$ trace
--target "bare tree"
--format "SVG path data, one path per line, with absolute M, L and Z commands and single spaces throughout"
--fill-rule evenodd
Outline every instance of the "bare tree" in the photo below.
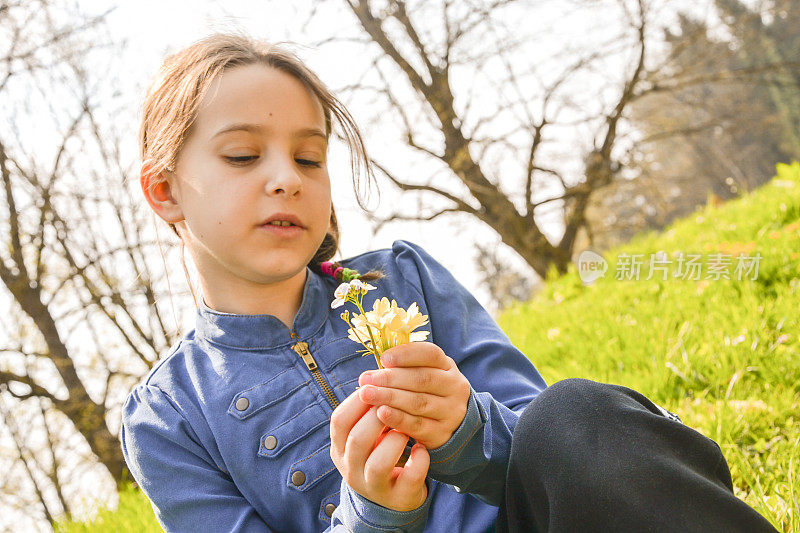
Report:
M 369 69 L 379 76 L 383 85 L 373 89 L 381 94 L 401 121 L 407 145 L 433 159 L 448 171 L 450 186 L 441 178 L 411 183 L 375 160 L 376 168 L 401 190 L 432 195 L 441 206 L 432 212 L 411 214 L 398 211 L 380 219 L 380 224 L 396 220 L 430 220 L 449 213 L 466 212 L 488 225 L 542 277 L 552 267 L 564 272 L 570 260 L 579 230 L 585 225 L 584 214 L 590 194 L 611 182 L 618 168 L 613 153 L 617 141 L 619 124 L 630 102 L 639 94 L 646 71 L 648 12 L 644 0 L 634 3 L 634 10 L 628 14 L 625 1 L 621 3 L 636 34 L 632 44 L 639 49 L 613 105 L 602 113 L 599 121 L 597 116 L 583 118 L 584 122 L 600 122 L 594 146 L 584 158 L 582 180 L 569 179 L 554 166 L 543 163 L 542 147 L 551 139 L 547 135 L 570 104 L 561 93 L 571 80 L 600 57 L 598 51 L 572 59 L 558 74 L 541 77 L 548 80 L 535 95 L 523 85 L 517 61 L 524 53 L 525 40 L 515 41 L 500 31 L 499 12 L 517 3 L 508 0 L 478 3 L 442 1 L 435 16 L 430 2 L 411 5 L 399 0 L 389 0 L 377 8 L 370 0 L 351 0 L 346 3 L 373 44 L 381 50 Z M 459 107 L 451 76 L 468 65 L 477 70 L 490 58 L 505 67 L 504 77 L 494 82 L 501 108 L 484 111 L 477 119 L 472 117 L 472 93 Z M 493 179 L 482 160 L 487 151 L 504 146 L 520 158 L 521 186 L 507 191 L 509 180 Z M 396 77 L 386 72 L 390 68 L 399 71 L 410 86 L 423 115 L 438 138 L 425 143 L 420 119 L 409 115 L 410 107 L 403 101 Z M 559 203 L 563 204 L 564 235 L 555 243 L 546 238 L 537 210 Z M 510 113 L 516 122 L 510 128 L 495 135 L 482 135 L 482 130 L 500 113 Z M 436 31 L 416 21 L 442 21 Z M 358 83 L 348 89 L 369 90 L 365 84 Z M 527 143 L 512 145 L 511 139 L 527 138 Z M 475 45 L 495 40 L 494 48 Z
M 0 318 L 0 399 L 3 403 L 2 421 L 16 444 L 18 463 L 23 465 L 32 491 L 28 500 L 9 491 L 26 484 L 19 479 L 2 487 L 0 498 L 27 507 L 38 501 L 47 520 L 71 511 L 64 480 L 73 487 L 82 479 L 67 475 L 61 456 L 66 449 L 80 448 L 71 437 L 80 435 L 88 464 L 100 462 L 116 485 L 129 479 L 118 436 L 120 407 L 130 388 L 180 335 L 165 313 L 163 280 L 152 272 L 157 242 L 145 228 L 151 219 L 137 198 L 136 157 L 124 151 L 122 139 L 130 133 L 134 115 L 117 109 L 112 80 L 98 81 L 91 72 L 113 73 L 109 65 L 90 64 L 89 52 L 114 42 L 104 32 L 103 17 L 85 17 L 68 5 L 40 1 L 37 6 L 0 0 L 0 29 L 10 45 L 0 63 L 8 69 L 0 74 L 0 99 L 10 104 L 0 136 L 0 233 L 3 243 L 0 253 L 0 275 L 11 312 Z M 30 424 L 38 415 L 45 442 L 37 444 L 19 429 Z M 58 415 L 69 421 L 54 437 L 47 419 Z M 40 456 L 49 448 L 49 459 L 36 460 Z
M 725 68 L 693 78 L 688 71 L 673 71 L 664 53 L 662 26 L 677 17 L 677 5 L 649 0 L 577 0 L 532 4 L 507 0 L 455 2 L 409 2 L 402 0 L 345 0 L 360 25 L 360 37 L 323 40 L 320 44 L 337 40 L 364 41 L 373 58 L 359 81 L 342 89 L 348 93 L 372 93 L 385 103 L 400 126 L 405 144 L 434 167 L 428 178 L 416 180 L 374 160 L 376 168 L 401 191 L 426 198 L 427 208 L 413 214 L 406 211 L 375 215 L 378 226 L 396 220 L 428 220 L 455 213 L 466 213 L 492 228 L 539 276 L 545 277 L 551 267 L 562 274 L 579 248 L 593 239 L 585 216 L 593 195 L 624 177 L 636 177 L 628 159 L 637 140 L 630 114 L 632 105 L 644 96 L 708 82 L 709 77 L 727 81 L 749 75 L 771 65 L 760 65 L 748 72 L 732 72 Z M 554 10 L 565 16 L 575 12 L 602 22 L 583 22 L 593 38 L 582 46 L 572 46 L 567 38 L 535 21 Z M 507 27 L 508 20 L 528 20 L 539 36 L 522 34 L 523 24 Z M 559 237 L 546 237 L 545 229 L 555 221 L 562 231 Z M 581 133 L 582 142 L 569 141 L 565 129 Z M 552 50 L 550 58 L 536 53 L 538 48 Z

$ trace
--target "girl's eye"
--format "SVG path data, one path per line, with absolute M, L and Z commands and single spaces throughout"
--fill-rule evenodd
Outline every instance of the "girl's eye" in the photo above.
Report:
M 259 156 L 251 155 L 249 156 L 224 156 L 225 159 L 230 162 L 236 164 L 244 164 L 249 162 L 257 158 Z
M 321 167 L 321 163 L 308 160 L 300 159 L 296 159 L 296 161 L 302 165 L 306 166 L 310 166 L 318 168 Z

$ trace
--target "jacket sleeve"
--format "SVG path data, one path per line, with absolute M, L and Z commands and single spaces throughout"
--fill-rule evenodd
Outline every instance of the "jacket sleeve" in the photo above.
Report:
M 121 442 L 124 458 L 135 480 L 150 500 L 157 519 L 166 532 L 220 531 L 255 532 L 264 533 L 272 530 L 237 488 L 228 474 L 219 468 L 202 445 L 186 418 L 168 395 L 157 387 L 142 384 L 135 387 L 126 400 L 122 411 Z M 340 532 L 349 531 L 344 525 L 331 526 L 326 531 Z
M 377 504 L 365 498 L 350 488 L 344 479 L 341 481 L 340 504 L 334 512 L 332 518 L 332 525 L 338 528 L 355 533 L 381 533 L 385 532 L 402 533 L 419 533 L 423 531 L 427 523 L 429 509 L 433 498 L 433 490 L 430 480 L 426 479 L 428 492 L 426 500 L 419 508 L 404 512 L 392 510 Z
M 395 241 L 392 247 L 398 272 L 424 302 L 428 312 L 433 342 L 454 360 L 472 387 L 464 420 L 448 442 L 438 448 L 429 451 L 431 462 L 429 476 L 441 482 L 456 486 L 456 491 L 472 493 L 485 502 L 497 506 L 502 498 L 513 432 L 520 414 L 532 399 L 547 386 L 534 365 L 510 341 L 507 336 L 474 297 L 440 264 L 419 246 L 405 241 Z
M 238 490 L 228 475 L 217 466 L 202 445 L 186 419 L 167 395 L 155 386 L 138 385 L 130 394 L 122 409 L 121 443 L 124 457 L 133 477 L 150 500 L 159 522 L 166 532 L 196 531 L 201 524 L 209 530 L 256 532 L 270 531 L 267 525 Z

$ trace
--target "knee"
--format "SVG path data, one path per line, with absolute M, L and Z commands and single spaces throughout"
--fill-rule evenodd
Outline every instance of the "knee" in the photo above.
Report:
M 569 423 L 573 421 L 591 425 L 606 421 L 610 417 L 616 417 L 620 410 L 636 410 L 649 412 L 663 417 L 665 413 L 640 392 L 618 385 L 601 383 L 581 378 L 571 378 L 557 382 L 543 390 L 527 407 L 522 416 L 528 418 L 551 420 L 556 419 Z
M 628 460 L 638 455 L 643 460 L 649 460 L 648 448 L 661 447 L 665 450 L 685 450 L 691 447 L 701 456 L 716 464 L 722 456 L 715 443 L 664 414 L 661 409 L 639 392 L 622 386 L 600 383 L 585 379 L 567 379 L 549 386 L 530 402 L 519 418 L 513 439 L 518 442 L 517 453 L 530 454 L 568 464 L 576 454 L 588 457 L 613 456 L 628 449 Z
M 605 409 L 612 403 L 611 392 L 608 385 L 581 378 L 570 378 L 555 383 L 546 388 L 536 397 L 530 403 L 522 413 L 519 421 L 525 421 L 527 426 L 547 427 L 552 425 L 563 426 L 574 422 L 586 420 L 591 421 L 602 417 Z
M 526 453 L 530 453 L 535 451 L 534 455 L 551 459 L 573 456 L 580 450 L 600 446 L 604 440 L 602 435 L 609 432 L 619 421 L 618 415 L 621 407 L 628 403 L 639 404 L 627 394 L 629 390 L 622 387 L 600 383 L 586 379 L 573 378 L 560 381 L 548 387 L 530 402 L 519 418 L 514 433 L 514 439 L 525 443 Z
M 595 396 L 602 395 L 609 385 L 582 378 L 569 378 L 557 382 L 544 389 L 536 398 L 537 401 L 543 403 L 553 403 L 561 405 L 577 403 L 581 404 Z

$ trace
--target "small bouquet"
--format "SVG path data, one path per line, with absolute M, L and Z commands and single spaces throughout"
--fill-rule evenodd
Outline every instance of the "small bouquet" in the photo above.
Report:
M 375 300 L 371 311 L 363 311 L 363 296 L 375 287 L 358 279 L 340 284 L 334 293 L 335 298 L 331 304 L 331 308 L 335 309 L 349 302 L 355 304 L 361 314 L 352 314 L 347 310 L 341 313 L 341 318 L 351 326 L 348 332 L 348 338 L 361 344 L 364 348 L 362 356 L 370 353 L 374 355 L 379 368 L 383 368 L 380 359 L 383 352 L 398 345 L 416 341 L 423 341 L 429 336 L 429 331 L 413 331 L 417 328 L 428 323 L 428 316 L 420 313 L 415 301 L 407 310 L 397 306 L 396 302 L 385 297 Z

